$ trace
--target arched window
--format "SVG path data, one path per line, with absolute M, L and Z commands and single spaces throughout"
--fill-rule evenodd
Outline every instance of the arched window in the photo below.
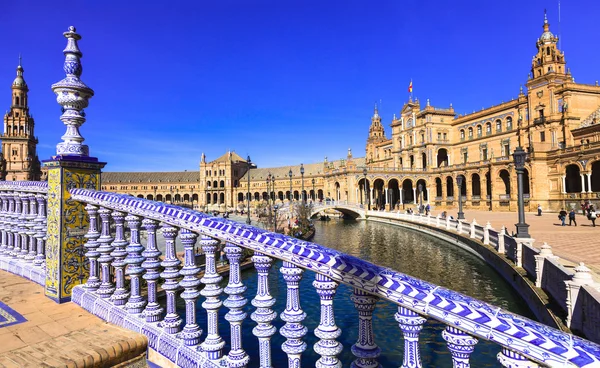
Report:
M 465 132 L 462 128 L 460 131 L 460 139 L 463 140 L 465 139 Z
M 502 123 L 500 119 L 499 119 L 497 120 L 496 121 L 496 132 L 501 132 L 502 130 Z
M 470 139 L 473 138 L 473 128 L 471 127 L 469 127 L 468 130 L 469 137 Z
M 225 184 L 223 180 L 221 180 L 220 183 L 220 187 L 223 188 L 225 187 Z
M 487 122 L 486 125 L 486 135 L 488 135 L 492 133 L 492 127 L 491 122 Z
M 17 96 L 16 95 L 15 102 L 16 105 L 20 105 L 20 98 L 21 97 Z
M 482 127 L 483 126 L 479 125 L 477 127 L 477 136 L 480 137 L 482 136 Z
M 512 117 L 507 117 L 506 122 L 506 126 L 507 130 L 511 130 L 512 128 Z

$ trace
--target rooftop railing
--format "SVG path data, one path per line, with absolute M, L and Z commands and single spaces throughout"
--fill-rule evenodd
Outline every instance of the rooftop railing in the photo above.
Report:
M 374 340 L 372 317 L 378 299 L 384 299 L 396 304 L 399 310 L 393 317 L 398 321 L 405 338 L 404 366 L 420 367 L 418 334 L 429 317 L 447 325 L 442 335 L 447 342 L 455 366 L 468 366 L 469 357 L 478 339 L 491 341 L 503 347 L 497 358 L 504 367 L 533 367 L 536 363 L 545 366 L 595 366 L 600 363 L 600 346 L 464 295 L 325 247 L 179 207 L 118 194 L 82 189 L 72 189 L 72 199 L 85 203 L 90 222 L 86 246 L 91 272 L 86 284 L 73 288 L 73 301 L 109 322 L 146 334 L 151 347 L 180 366 L 237 367 L 247 366 L 249 357 L 241 341 L 242 322 L 248 317 L 242 310 L 247 301 L 244 295 L 245 287 L 239 271 L 242 249 L 254 250 L 253 262 L 258 274 L 258 290 L 251 303 L 256 307 L 250 318 L 257 323 L 253 333 L 259 341 L 261 366 L 271 366 L 271 339 L 278 331 L 272 324 L 278 315 L 272 308 L 274 299 L 269 292 L 272 280 L 269 276 L 274 259 L 284 261 L 281 271 L 287 287 L 287 305 L 280 315 L 285 324 L 279 331 L 286 340 L 281 348 L 288 356 L 289 367 L 299 367 L 307 344 L 302 340 L 308 330 L 301 324 L 305 317 L 300 301 L 299 281 L 307 270 L 316 275 L 313 284 L 320 298 L 320 324 L 313 333 L 320 339 L 313 349 L 320 355 L 317 367 L 340 367 L 338 356 L 344 347 L 337 340 L 342 331 L 336 326 L 333 306 L 336 289 L 341 282 L 354 288 L 352 299 L 359 312 L 358 340 L 351 350 L 356 358 L 353 367 L 375 367 L 380 351 Z M 219 285 L 222 278 L 216 271 L 215 256 L 220 247 L 225 251 L 231 267 L 228 285 L 223 290 Z M 193 256 L 194 245 L 198 238 L 206 257 L 205 274 L 200 280 L 197 276 L 199 268 Z M 208 315 L 205 338 L 201 327 L 196 322 L 196 302 L 200 294 L 207 298 L 202 305 Z M 219 311 L 222 305 L 229 309 L 225 317 L 231 328 L 229 344 L 219 334 Z M 183 266 L 175 255 L 175 239 L 178 235 L 186 249 Z M 156 235 L 160 227 L 167 247 L 164 256 L 156 247 Z M 166 309 L 162 308 L 156 297 L 160 280 L 166 295 Z M 175 308 L 178 298 L 182 298 L 186 307 L 185 320 L 178 315 Z M 463 233 L 471 227 L 447 219 L 447 226 L 459 226 Z M 149 238 L 145 245 L 140 244 L 139 231 L 144 228 Z M 126 222 L 131 232 L 127 240 L 124 230 Z M 220 299 L 224 291 L 228 296 L 224 302 Z

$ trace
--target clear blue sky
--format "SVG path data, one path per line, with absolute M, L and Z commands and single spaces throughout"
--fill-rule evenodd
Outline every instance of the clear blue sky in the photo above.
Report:
M 46 2 L 3 1 L 0 7 L 0 108 L 10 108 L 10 85 L 21 52 L 26 80 L 30 88 L 30 109 L 35 118 L 40 160 L 50 158 L 65 129 L 50 85 L 62 79 L 63 50 L 67 42 L 61 34 L 72 24 L 83 37 L 80 47 L 84 55 L 82 80 L 96 91 L 86 112 L 88 120 L 81 129 L 92 155 L 108 162 L 106 171 L 144 171 L 197 170 L 202 151 L 210 161 L 231 149 L 263 167 L 322 161 L 325 155 L 331 160 L 345 157 L 348 147 L 357 156 L 363 156 L 374 102 L 382 101 L 380 110 L 389 138 L 391 118 L 408 98 L 407 87 L 412 77 L 415 97 L 443 108 L 452 103 L 458 114 L 473 111 L 513 98 L 526 81 L 537 38 L 542 32 L 543 10 L 547 8 L 552 32 L 558 33 L 558 1 L 350 1 L 346 0 L 234 1 L 117 1 Z M 561 1 L 561 35 L 567 61 L 577 82 L 593 83 L 600 78 L 599 25 L 600 1 Z

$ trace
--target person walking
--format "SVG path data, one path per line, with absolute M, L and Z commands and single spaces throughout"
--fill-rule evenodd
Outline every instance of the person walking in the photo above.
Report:
M 537 209 L 538 216 L 541 216 L 542 214 L 542 209 L 541 204 L 538 204 Z
M 595 221 L 597 217 L 596 211 L 595 211 L 594 207 L 590 205 L 589 210 L 589 218 L 592 222 L 592 226 L 595 227 Z
M 561 226 L 566 226 L 565 219 L 566 221 L 567 213 L 564 209 L 565 208 L 561 208 L 561 210 L 558 217 L 561 221 Z
M 572 208 L 569 213 L 569 225 L 570 227 L 573 222 L 577 227 L 576 218 L 576 214 L 574 208 Z

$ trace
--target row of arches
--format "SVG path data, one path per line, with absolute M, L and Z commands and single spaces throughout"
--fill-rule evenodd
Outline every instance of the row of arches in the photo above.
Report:
M 219 182 L 215 180 L 211 184 L 211 180 L 206 182 L 206 186 L 208 189 L 213 188 L 225 188 L 225 182 L 226 181 L 222 180 Z
M 170 194 L 163 195 L 158 193 L 155 197 L 153 194 L 148 194 L 145 196 L 142 194 L 138 194 L 137 198 L 159 201 L 160 202 L 172 202 L 176 203 L 183 202 L 198 202 L 198 194 L 176 194 L 174 195 Z
M 563 192 L 566 193 L 595 192 L 600 192 L 600 161 L 596 161 L 591 164 L 591 173 L 587 174 L 581 172 L 580 166 L 576 164 L 571 164 L 566 166 L 563 187 Z
M 477 137 L 482 137 L 484 134 L 484 128 L 485 130 L 485 135 L 489 135 L 492 134 L 492 123 L 493 122 L 489 121 L 484 124 L 479 124 L 475 127 L 470 127 L 466 129 L 460 129 L 460 137 L 462 141 L 468 137 L 470 139 L 474 137 L 474 133 L 476 133 Z M 503 123 L 501 119 L 497 119 L 494 122 L 496 134 L 503 131 Z M 508 116 L 505 120 L 505 124 L 506 130 L 511 130 L 513 127 L 512 117 Z
M 271 192 L 270 196 L 266 191 L 261 193 L 257 192 L 252 193 L 250 197 L 250 201 L 257 201 L 278 200 L 282 201 L 290 199 L 290 191 L 286 191 Z M 324 191 L 320 189 L 316 191 L 312 190 L 308 191 L 305 190 L 302 192 L 296 190 L 292 192 L 292 199 L 298 201 L 302 199 L 303 196 L 305 200 L 311 200 L 315 201 L 324 199 Z M 240 192 L 237 197 L 237 202 L 244 202 L 248 194 Z

